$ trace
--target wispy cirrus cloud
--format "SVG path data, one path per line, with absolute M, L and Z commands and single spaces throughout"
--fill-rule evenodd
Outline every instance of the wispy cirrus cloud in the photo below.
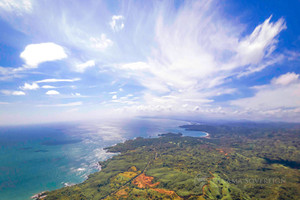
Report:
M 51 89 L 58 88 L 56 86 L 46 85 L 44 85 L 40 88 L 47 89 Z
M 82 73 L 89 68 L 94 67 L 95 65 L 95 60 L 91 60 L 87 61 L 83 63 L 75 65 L 74 70 L 75 71 L 81 73 Z
M 230 68 L 247 67 L 243 71 L 252 73 L 257 72 L 256 67 L 263 63 L 267 61 L 269 57 L 274 58 L 272 54 L 276 48 L 278 42 L 277 37 L 280 32 L 287 28 L 285 22 L 283 18 L 281 18 L 275 22 L 270 21 L 272 17 L 272 15 L 261 24 L 256 27 L 251 34 L 241 39 L 236 46 L 234 52 L 235 54 L 225 66 L 225 69 Z M 263 69 L 260 67 L 259 71 Z
M 6 90 L 1 90 L 1 93 L 5 95 L 9 95 L 20 96 L 26 95 L 26 93 L 22 91 L 18 91 Z
M 90 47 L 96 49 L 98 49 L 102 51 L 109 47 L 113 45 L 113 41 L 108 38 L 107 37 L 106 35 L 102 33 L 100 36 L 101 37 L 90 37 L 89 39 L 90 43 Z
M 70 102 L 72 103 L 57 104 L 45 104 L 37 105 L 37 107 L 71 107 L 80 106 L 84 103 L 80 102 Z
M 0 81 L 4 81 L 22 77 L 22 75 L 20 75 L 20 72 L 24 70 L 23 69 L 22 67 L 17 68 L 7 67 L 1 67 L 0 65 Z
M 12 12 L 16 14 L 17 15 L 22 15 L 24 13 L 30 13 L 32 10 L 32 1 L 30 0 L 4 0 L 0 1 L 0 9 L 2 9 L 8 12 Z
M 289 72 L 287 73 L 282 75 L 278 77 L 273 78 L 271 82 L 272 84 L 279 85 L 283 85 L 283 86 L 291 84 L 291 83 L 299 81 L 299 74 L 297 74 L 293 72 Z
M 196 2 L 186 2 L 180 9 L 166 12 L 161 12 L 157 19 L 155 26 L 155 35 L 157 47 L 153 48 L 152 54 L 148 56 L 147 61 L 129 63 L 113 66 L 121 71 L 121 75 L 129 77 L 135 80 L 145 88 L 143 99 L 145 101 L 140 105 L 145 110 L 151 111 L 164 110 L 167 112 L 193 112 L 195 108 L 210 106 L 216 96 L 235 93 L 237 89 L 226 86 L 226 83 L 230 82 L 232 78 L 236 78 L 258 72 L 269 66 L 279 62 L 278 58 L 285 56 L 275 53 L 278 41 L 277 38 L 280 32 L 287 28 L 283 18 L 273 22 L 269 16 L 263 23 L 257 25 L 251 33 L 245 35 L 241 25 L 232 23 L 226 20 L 219 14 L 218 9 L 217 2 L 213 1 L 198 1 Z M 165 15 L 174 16 L 174 20 L 165 20 L 170 18 Z
M 81 79 L 79 78 L 75 78 L 73 79 L 45 79 L 33 82 L 31 84 L 29 83 L 24 83 L 24 85 L 19 87 L 20 89 L 25 90 L 36 90 L 40 88 L 47 89 L 51 89 L 58 88 L 55 86 L 47 85 L 39 86 L 40 83 L 49 83 L 66 82 L 73 82 L 78 81 Z M 54 95 L 61 94 L 58 91 L 54 90 L 50 90 L 45 93 L 48 95 Z
M 71 79 L 45 79 L 37 81 L 35 82 L 38 83 L 48 83 L 63 82 L 73 82 L 81 80 L 80 78 L 75 78 Z

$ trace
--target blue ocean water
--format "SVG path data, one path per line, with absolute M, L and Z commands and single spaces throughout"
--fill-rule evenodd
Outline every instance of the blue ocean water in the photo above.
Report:
M 205 133 L 185 130 L 178 127 L 188 123 L 182 121 L 162 119 L 138 119 L 86 122 L 75 123 L 55 124 L 7 127 L 0 127 L 0 200 L 28 200 L 33 195 L 41 191 L 57 189 L 73 183 L 79 183 L 85 180 L 88 175 L 99 170 L 97 162 L 111 157 L 115 154 L 105 152 L 102 148 L 140 136 L 143 137 L 156 137 L 158 134 L 170 132 L 180 132 L 185 135 L 194 136 L 205 136 Z

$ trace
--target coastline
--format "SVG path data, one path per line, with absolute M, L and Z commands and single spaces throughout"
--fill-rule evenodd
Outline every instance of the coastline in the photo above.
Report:
M 43 191 L 39 193 L 35 194 L 31 197 L 31 199 L 38 200 L 42 200 L 42 199 L 46 198 L 48 192 L 51 192 L 52 190 L 50 191 Z M 206 132 L 202 131 L 199 131 L 199 132 L 207 134 L 204 136 L 196 136 L 199 138 L 203 138 L 210 139 L 210 134 Z M 95 173 L 100 172 L 102 167 L 100 163 L 100 161 L 99 161 L 95 164 L 97 164 L 96 169 L 97 167 L 98 171 L 93 173 Z M 108 149 L 103 148 L 103 151 L 104 149 L 106 153 L 113 153 L 117 155 L 122 152 L 115 152 L 111 151 Z M 118 143 L 112 146 L 114 146 L 119 144 L 123 144 L 127 141 L 132 140 L 136 140 L 136 138 L 132 139 L 129 139 L 122 142 Z M 61 188 L 73 186 L 81 183 L 78 183 L 74 184 L 66 185 L 63 187 Z M 116 155 L 114 155 L 110 158 L 108 158 L 105 160 L 103 161 L 106 161 L 113 158 Z M 190 136 L 184 135 L 179 136 L 182 137 L 188 137 Z M 88 177 L 87 177 L 83 182 L 90 178 Z M 159 137 L 164 137 L 162 136 L 156 135 Z M 92 173 L 87 176 L 94 174 Z M 59 189 L 61 189 L 60 187 Z
M 206 136 L 203 136 L 203 138 L 210 139 L 210 134 L 206 132 L 202 131 L 200 131 L 206 134 Z
M 36 200 L 42 199 L 46 198 L 47 194 L 48 191 L 42 191 L 42 192 L 35 194 L 29 198 Z

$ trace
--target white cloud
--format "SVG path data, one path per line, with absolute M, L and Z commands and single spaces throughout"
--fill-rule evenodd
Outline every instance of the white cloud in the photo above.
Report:
M 270 109 L 281 108 L 300 107 L 300 85 L 299 83 L 297 84 L 292 84 L 287 86 L 277 87 L 273 87 L 272 85 L 268 85 L 267 87 L 262 88 L 258 90 L 254 97 L 250 97 L 236 100 L 232 101 L 232 105 L 234 105 L 238 106 L 242 108 L 248 108 L 254 110 L 266 110 Z
M 12 95 L 19 96 L 26 95 L 26 93 L 22 91 L 17 91 L 5 90 L 1 90 L 2 93 L 6 95 Z
M 82 102 L 74 102 L 70 103 L 60 104 L 56 104 L 42 105 L 36 105 L 39 107 L 66 107 L 81 106 L 82 104 Z
M 91 45 L 91 47 L 96 49 L 103 50 L 104 50 L 109 47 L 113 45 L 113 43 L 110 39 L 109 40 L 105 34 L 101 34 L 101 36 L 99 37 L 91 37 L 89 38 Z
M 25 92 L 21 91 L 13 91 L 12 94 L 13 95 L 19 96 L 24 95 L 25 95 Z
M 45 89 L 52 89 L 57 88 L 57 87 L 49 85 L 43 85 L 42 88 Z
M 27 68 L 37 68 L 39 64 L 44 62 L 51 61 L 60 60 L 66 58 L 67 58 L 67 54 L 65 53 L 64 48 L 56 44 L 52 43 L 42 43 L 38 44 L 33 44 L 27 45 L 25 49 L 20 55 L 21 58 L 25 60 L 26 65 L 24 66 Z
M 15 78 L 19 78 L 23 76 L 19 74 L 20 72 L 24 71 L 24 68 L 22 67 L 15 68 L 9 67 L 1 67 L 0 65 L 0 80 L 7 80 Z
M 1 67 L 0 65 L 0 74 L 5 75 L 10 74 L 10 73 L 12 69 L 13 68 L 5 67 Z
M 132 71 L 139 70 L 144 70 L 149 69 L 149 65 L 147 63 L 141 62 L 133 62 L 135 63 L 130 63 L 124 64 L 119 66 L 119 68 L 126 70 L 134 70 Z
M 214 97 L 224 94 L 232 94 L 238 90 L 225 84 L 233 79 L 258 72 L 285 59 L 287 54 L 280 55 L 277 50 L 278 35 L 286 28 L 284 19 L 267 19 L 249 32 L 246 25 L 238 23 L 238 18 L 231 22 L 224 15 L 219 1 L 186 1 L 174 10 L 172 3 L 159 3 L 152 7 L 133 3 L 130 8 L 135 12 L 126 14 L 126 29 L 124 29 L 124 16 L 112 16 L 111 21 L 106 16 L 107 12 L 86 12 L 86 9 L 91 10 L 89 6 L 82 8 L 75 3 L 66 8 L 57 9 L 57 13 L 52 18 L 47 17 L 51 9 L 45 8 L 43 3 L 38 5 L 41 10 L 37 15 L 27 18 L 7 20 L 15 29 L 39 39 L 41 35 L 56 43 L 74 50 L 74 55 L 83 58 L 96 58 L 106 67 L 100 70 L 112 78 L 116 88 L 123 87 L 128 88 L 119 82 L 136 86 L 137 91 L 128 91 L 141 96 L 130 109 L 151 111 L 182 112 L 202 112 L 212 113 L 223 112 L 223 109 L 208 107 L 218 103 L 213 103 Z M 264 86 L 267 92 L 285 86 L 292 87 L 297 81 L 290 81 L 294 77 L 290 75 L 287 77 L 273 80 L 271 85 Z M 40 63 L 48 61 L 37 56 L 32 56 L 32 60 L 23 58 L 29 67 L 36 68 Z M 34 83 L 72 82 L 77 80 L 71 79 L 45 79 Z M 87 62 L 74 66 L 78 72 L 83 72 L 94 64 Z M 126 98 L 115 95 L 115 102 L 125 102 Z M 38 19 L 27 29 L 28 22 L 32 19 Z M 79 21 L 77 17 L 83 13 L 87 16 Z M 0 68 L 3 73 L 10 76 L 9 71 Z M 42 86 L 42 88 L 53 89 L 53 86 Z M 290 56 L 295 58 L 299 55 L 295 53 Z M 73 9 L 77 12 L 67 12 Z M 256 91 L 263 91 L 262 87 Z M 107 19 L 106 23 L 100 20 Z
M 245 65 L 250 65 L 246 71 L 256 72 L 258 68 L 260 72 L 264 68 L 265 67 L 261 68 L 261 62 L 269 58 L 273 58 L 271 55 L 276 48 L 277 40 L 276 36 L 283 30 L 287 28 L 283 18 L 279 19 L 278 21 L 274 23 L 270 22 L 272 16 L 265 20 L 263 24 L 258 25 L 252 33 L 241 41 L 239 43 L 236 50 L 237 53 L 235 57 L 232 58 L 231 62 L 225 67 L 234 67 L 232 68 L 247 66 Z
M 32 4 L 31 0 L 1 0 L 0 3 L 0 8 L 1 8 L 9 12 L 13 12 L 17 14 L 15 15 L 22 15 L 24 13 L 30 13 L 32 10 Z
M 296 51 L 293 51 L 287 50 L 286 53 L 289 61 L 298 60 L 299 60 L 300 56 L 300 52 Z
M 39 88 L 39 85 L 36 83 L 28 84 L 30 83 L 25 83 L 24 86 L 20 87 L 21 89 L 26 90 L 35 90 Z
M 286 85 L 287 85 L 296 81 L 298 81 L 299 75 L 300 74 L 296 74 L 293 72 L 291 73 L 287 73 L 277 78 L 273 78 L 271 82 L 273 83 L 271 84 Z
M 123 29 L 125 25 L 124 24 L 124 17 L 121 15 L 116 15 L 112 16 L 112 21 L 111 19 L 110 25 L 112 29 L 112 30 L 116 32 L 121 30 Z
M 38 83 L 47 83 L 62 82 L 73 82 L 81 80 L 80 78 L 76 78 L 72 79 L 45 79 L 37 81 L 35 82 Z
M 44 94 L 51 95 L 56 95 L 61 94 L 57 91 L 55 90 L 50 90 L 48 91 Z
M 236 89 L 223 86 L 233 78 L 237 78 L 242 74 L 248 74 L 257 72 L 280 61 L 283 56 L 274 53 L 277 43 L 277 38 L 280 32 L 286 28 L 285 21 L 281 19 L 271 23 L 271 17 L 267 19 L 256 27 L 252 32 L 245 34 L 243 26 L 236 23 L 231 23 L 219 14 L 217 3 L 216 1 L 199 1 L 195 2 L 187 1 L 184 5 L 173 13 L 169 11 L 165 12 L 162 11 L 156 22 L 155 36 L 156 42 L 155 48 L 153 48 L 152 53 L 144 62 L 135 62 L 113 66 L 126 78 L 133 79 L 145 88 L 142 105 L 141 107 L 151 110 L 180 110 L 181 105 L 189 104 L 184 109 L 188 112 L 196 107 L 205 107 L 212 103 L 215 96 L 236 92 Z M 166 95 L 177 97 L 175 98 L 161 98 Z M 165 20 L 174 15 L 175 17 L 171 20 Z
M 276 37 L 282 30 L 286 29 L 285 21 L 282 18 L 278 20 L 278 21 L 274 23 L 270 22 L 271 18 L 270 16 L 269 18 L 265 20 L 263 24 L 258 25 L 252 33 L 241 41 L 240 41 L 238 47 L 237 45 L 237 49 L 238 55 L 237 53 L 236 59 L 238 59 L 240 63 L 239 62 L 240 65 L 257 64 L 266 56 L 272 53 L 275 49 L 277 41 Z
M 72 93 L 71 95 L 76 97 L 80 97 L 82 95 L 79 93 Z
M 82 73 L 83 72 L 88 68 L 93 67 L 95 66 L 95 62 L 94 60 L 90 60 L 86 62 L 81 64 L 77 64 L 74 69 L 74 71 Z
M 117 99 L 117 95 L 113 95 L 112 98 L 113 100 Z
M 277 78 L 273 79 L 270 84 L 256 87 L 253 88 L 256 89 L 256 94 L 252 97 L 244 98 L 231 101 L 231 105 L 238 107 L 241 113 L 251 113 L 252 116 L 258 116 L 260 115 L 265 117 L 273 114 L 279 118 L 288 120 L 294 117 L 291 112 L 295 113 L 300 111 L 300 85 L 299 74 L 287 73 Z
M 27 45 L 23 52 L 20 55 L 21 58 L 24 59 L 25 63 L 22 67 L 13 68 L 11 67 L 1 67 L 0 65 L 0 76 L 1 74 L 0 80 L 5 80 L 9 79 L 22 77 L 22 73 L 26 73 L 26 70 L 34 68 L 37 68 L 39 64 L 44 62 L 51 61 L 60 60 L 67 57 L 66 53 L 62 47 L 56 44 L 52 43 L 41 43 L 39 44 L 33 44 Z

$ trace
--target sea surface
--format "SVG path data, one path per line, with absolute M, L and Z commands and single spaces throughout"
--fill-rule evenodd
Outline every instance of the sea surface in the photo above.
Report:
M 84 122 L 19 126 L 0 127 L 0 200 L 28 200 L 33 195 L 42 191 L 60 188 L 70 184 L 79 183 L 85 180 L 88 175 L 99 170 L 97 162 L 110 158 L 115 154 L 105 152 L 102 148 L 137 137 L 157 137 L 158 134 L 170 132 L 180 132 L 184 135 L 199 137 L 207 135 L 204 132 L 188 131 L 178 127 L 189 123 L 184 121 L 161 119 L 138 118 L 129 120 L 119 120 Z

